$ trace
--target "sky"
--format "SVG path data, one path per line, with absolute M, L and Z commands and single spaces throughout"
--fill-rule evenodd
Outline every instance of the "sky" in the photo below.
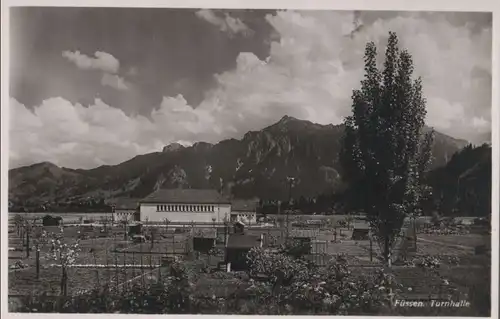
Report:
M 381 64 L 389 30 L 397 32 L 401 49 L 407 49 L 413 57 L 416 76 L 422 76 L 424 95 L 427 100 L 427 124 L 440 132 L 476 143 L 489 141 L 491 129 L 491 84 L 492 18 L 490 13 L 443 13 L 421 12 L 243 10 L 130 8 L 12 8 L 10 14 L 10 47 L 9 164 L 11 168 L 47 161 L 63 167 L 84 168 L 118 164 L 140 154 L 162 151 L 163 146 L 176 142 L 187 145 L 200 141 L 215 143 L 228 138 L 240 138 L 248 131 L 262 129 L 287 115 L 321 124 L 339 124 L 350 114 L 352 90 L 359 88 L 363 73 L 363 53 L 367 42 L 374 41 L 379 49 Z

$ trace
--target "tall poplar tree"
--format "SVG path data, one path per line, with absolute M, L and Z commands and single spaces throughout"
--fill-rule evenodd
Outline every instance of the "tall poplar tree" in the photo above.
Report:
M 377 67 L 377 48 L 373 42 L 367 43 L 365 51 L 365 75 L 361 83 L 361 88 L 352 92 L 352 115 L 345 119 L 345 130 L 340 158 L 343 171 L 342 176 L 348 185 L 347 206 L 351 211 L 363 211 L 367 215 L 371 228 L 381 247 L 386 263 L 390 266 L 392 248 L 401 230 L 405 218 L 419 215 L 422 198 L 431 192 L 423 183 L 423 176 L 431 159 L 431 146 L 433 139 L 433 132 L 424 133 L 424 121 L 426 113 L 426 101 L 422 94 L 422 83 L 420 78 L 413 79 L 413 63 L 411 55 L 405 50 L 400 51 L 398 47 L 398 39 L 395 33 L 390 32 L 382 72 Z

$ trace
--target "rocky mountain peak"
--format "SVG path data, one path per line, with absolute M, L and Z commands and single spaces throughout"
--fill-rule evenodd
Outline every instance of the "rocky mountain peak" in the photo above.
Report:
M 329 126 L 313 123 L 307 120 L 301 120 L 291 116 L 285 114 L 279 121 L 263 130 L 274 131 L 279 131 L 284 133 L 289 132 L 297 132 L 299 133 L 306 130 L 314 130 L 323 129 Z
M 172 143 L 164 147 L 162 151 L 163 153 L 177 151 L 182 149 L 185 148 L 184 146 L 178 143 Z

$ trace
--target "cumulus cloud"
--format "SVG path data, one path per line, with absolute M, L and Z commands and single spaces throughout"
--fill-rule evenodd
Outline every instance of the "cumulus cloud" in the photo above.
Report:
M 73 52 L 69 51 L 63 51 L 62 56 L 67 59 L 74 64 L 79 68 L 84 70 L 89 69 L 99 70 L 110 73 L 117 73 L 120 65 L 118 60 L 112 55 L 108 53 L 99 51 L 95 52 L 94 57 L 90 57 L 77 51 Z
M 196 14 L 198 17 L 216 26 L 222 31 L 227 33 L 231 35 L 239 34 L 240 33 L 246 36 L 253 34 L 252 30 L 244 23 L 240 19 L 231 17 L 227 12 L 223 17 L 217 16 L 212 10 L 208 9 L 202 9 L 196 12 Z
M 162 144 L 154 145 L 158 140 L 148 140 L 149 132 L 156 132 L 150 121 L 141 116 L 129 117 L 121 110 L 107 105 L 99 99 L 92 105 L 88 107 L 77 104 L 73 104 L 63 98 L 52 98 L 44 101 L 32 111 L 11 97 L 10 104 L 10 149 L 11 165 L 22 165 L 42 161 L 50 161 L 56 164 L 68 167 L 81 167 L 88 168 L 119 161 L 124 158 L 129 158 L 141 153 L 157 150 Z
M 266 18 L 279 36 L 272 39 L 269 57 L 263 61 L 251 53 L 240 53 L 233 70 L 215 75 L 217 85 L 196 108 L 189 105 L 183 96 L 165 97 L 148 117 L 126 115 L 117 107 L 109 106 L 98 100 L 89 107 L 71 103 L 60 98 L 46 100 L 32 112 L 11 98 L 11 163 L 18 165 L 47 160 L 68 167 L 94 167 L 101 164 L 115 164 L 141 153 L 160 151 L 165 144 L 178 141 L 191 142 L 201 141 L 216 142 L 229 137 L 240 137 L 249 130 L 257 130 L 275 122 L 285 114 L 323 124 L 339 124 L 350 111 L 352 90 L 359 87 L 363 74 L 363 55 L 366 42 L 375 41 L 382 57 L 389 30 L 397 32 L 401 47 L 408 49 L 413 56 L 415 65 L 415 75 L 422 76 L 428 111 L 427 123 L 443 133 L 473 141 L 491 130 L 491 28 L 473 31 L 465 24 L 458 26 L 448 21 L 447 15 L 433 19 L 417 14 L 408 14 L 379 20 L 364 25 L 361 16 L 357 25 L 353 24 L 355 14 L 346 12 L 308 11 L 304 12 L 282 11 Z
M 114 88 L 118 90 L 127 90 L 129 87 L 125 80 L 121 77 L 120 76 L 107 73 L 104 73 L 101 79 L 101 84 L 104 86 L 109 86 Z

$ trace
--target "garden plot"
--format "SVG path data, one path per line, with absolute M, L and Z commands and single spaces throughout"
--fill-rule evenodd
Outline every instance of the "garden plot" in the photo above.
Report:
M 118 254 L 113 254 L 112 249 L 118 242 L 117 240 L 106 238 L 81 240 L 79 244 L 81 250 L 75 261 L 75 265 L 79 265 L 78 269 L 74 268 L 69 268 L 68 289 L 70 293 L 72 287 L 83 287 L 85 289 L 93 287 L 100 277 L 101 284 L 107 282 L 109 277 L 113 275 L 113 269 L 93 269 L 90 267 L 101 267 L 117 265 L 142 265 L 147 266 L 160 264 L 160 256 L 153 256 Z M 31 267 L 27 268 L 14 270 L 9 273 L 9 294 L 22 294 L 37 291 L 58 292 L 60 288 L 61 269 L 57 261 L 51 260 L 46 258 L 50 249 L 50 245 L 41 246 L 40 259 L 40 278 L 36 279 L 36 270 L 35 266 L 36 255 L 34 251 L 30 252 L 30 257 L 26 259 L 26 252 L 10 252 L 11 256 L 19 256 L 22 263 Z M 130 276 L 140 271 L 137 269 L 126 269 L 121 271 Z M 8 264 L 13 264 L 16 260 L 11 258 Z M 66 242 L 74 242 L 74 239 L 70 239 Z
M 478 234 L 456 235 L 435 235 L 421 234 L 417 237 L 426 240 L 440 242 L 444 244 L 458 245 L 473 248 L 476 246 L 481 245 L 487 244 L 491 239 L 492 237 Z
M 438 243 L 418 241 L 417 244 L 417 254 L 422 255 L 428 255 L 435 256 L 440 255 L 457 256 L 461 256 L 470 254 L 473 252 L 470 250 L 466 250 L 439 244 Z
M 327 253 L 331 255 L 342 254 L 346 254 L 352 256 L 368 256 L 368 252 L 360 245 L 360 242 L 349 240 L 344 241 L 332 243 L 333 242 L 327 243 Z
M 106 269 L 92 268 L 70 268 L 68 271 L 68 294 L 70 295 L 97 287 L 101 287 L 107 284 L 112 285 L 119 285 L 126 282 L 131 279 L 149 273 L 153 274 L 154 270 L 142 269 L 114 269 L 110 268 Z M 33 293 L 46 293 L 50 295 L 56 295 L 60 294 L 61 268 L 57 267 L 49 267 L 40 270 L 40 279 L 36 279 L 36 272 L 34 268 L 10 273 L 8 283 L 10 295 L 29 295 Z

